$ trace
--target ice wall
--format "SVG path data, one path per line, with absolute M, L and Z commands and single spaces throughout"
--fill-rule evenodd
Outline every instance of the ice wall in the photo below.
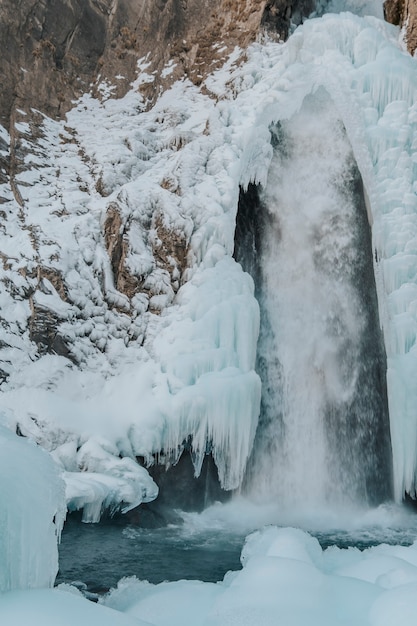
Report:
M 1 494 L 0 509 L 0 591 L 47 587 L 52 586 L 58 571 L 58 541 L 65 515 L 64 485 L 56 466 L 47 453 L 31 442 L 18 437 L 3 426 L 0 426 L 0 490 Z

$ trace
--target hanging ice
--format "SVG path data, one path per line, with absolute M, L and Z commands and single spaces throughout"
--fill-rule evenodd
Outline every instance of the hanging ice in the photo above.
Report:
M 64 486 L 57 467 L 46 452 L 33 443 L 18 437 L 3 426 L 0 427 L 0 591 L 34 588 L 49 587 L 53 585 L 58 569 L 58 554 L 57 543 L 64 520 L 65 512 Z

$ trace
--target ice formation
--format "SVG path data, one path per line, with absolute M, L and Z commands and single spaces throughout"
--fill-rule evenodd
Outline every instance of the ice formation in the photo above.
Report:
M 174 463 L 191 436 L 196 474 L 208 449 L 219 466 L 220 479 L 225 489 L 239 486 L 255 434 L 261 387 L 254 366 L 259 320 L 258 306 L 253 296 L 253 282 L 230 257 L 233 246 L 233 194 L 238 194 L 219 159 L 217 142 L 199 140 L 209 111 L 203 108 L 209 101 L 192 86 L 176 85 L 180 105 L 177 112 L 168 108 L 172 93 L 161 99 L 157 110 L 142 114 L 140 99 L 133 91 L 125 100 L 101 103 L 86 97 L 70 115 L 65 127 L 45 119 L 44 134 L 53 150 L 50 166 L 27 173 L 28 186 L 21 189 L 39 235 L 48 232 L 48 243 L 40 247 L 46 264 L 64 272 L 72 305 L 62 301 L 51 282 L 43 279 L 34 296 L 37 305 L 61 318 L 60 333 L 68 339 L 81 367 L 76 367 L 63 356 L 45 355 L 38 359 L 25 333 L 13 350 L 3 350 L 3 366 L 10 374 L 0 399 L 11 424 L 50 450 L 65 472 L 69 508 L 85 508 L 85 520 L 97 521 L 103 508 L 128 508 L 157 497 L 157 488 L 144 469 L 134 464 L 135 455 L 152 462 L 152 455 L 163 453 L 166 463 Z M 147 273 L 147 281 L 159 287 L 160 295 L 152 297 L 152 305 L 162 310 L 162 314 L 143 313 L 145 295 L 133 298 L 131 303 L 113 286 L 108 258 L 99 227 L 112 201 L 117 200 L 124 220 L 129 220 L 131 244 L 127 262 L 135 273 Z M 158 230 L 145 231 L 157 212 L 170 227 L 183 231 L 190 240 L 193 269 L 174 299 L 167 277 L 155 266 L 149 241 L 157 246 Z M 100 174 L 110 196 L 103 197 L 94 190 L 95 180 L 83 161 L 77 160 L 78 148 L 91 151 L 91 160 L 101 159 Z M 185 189 L 181 197 L 160 187 L 164 176 Z M 79 144 L 62 144 L 58 133 L 69 133 L 70 124 Z M 176 145 L 177 139 L 202 145 L 183 149 L 179 161 Z M 88 191 L 74 193 L 74 174 L 83 180 Z M 22 386 L 31 394 L 30 413 L 21 392 Z M 10 294 L 4 291 L 5 311 L 13 304 Z M 104 295 L 97 286 L 97 272 L 103 276 Z M 24 328 L 29 310 L 25 309 L 19 322 Z M 7 342 L 17 330 L 12 319 Z M 128 165 L 122 148 L 129 140 Z M 92 116 L 97 120 L 91 144 Z M 32 254 L 22 243 L 22 256 Z M 108 147 L 110 131 L 116 145 Z M 13 281 L 20 282 L 20 276 L 12 270 Z M 51 260 L 59 247 L 59 260 Z M 128 317 L 122 309 L 133 307 Z M 220 178 L 226 179 L 222 194 Z M 224 160 L 233 164 L 232 154 Z M 165 121 L 156 123 L 164 113 Z M 121 136 L 119 123 L 125 126 Z M 60 211 L 65 206 L 65 219 Z
M 1 368 L 8 378 L 2 383 L 1 406 L 10 424 L 48 449 L 66 472 L 69 507 L 88 506 L 87 519 L 97 519 L 103 506 L 128 508 L 156 496 L 156 487 L 141 469 L 134 469 L 134 458 L 139 455 L 149 462 L 162 452 L 167 462 L 174 462 L 191 436 L 196 474 L 206 451 L 212 450 L 224 488 L 240 485 L 254 436 L 259 412 L 260 383 L 254 369 L 259 317 L 251 280 L 231 258 L 239 187 L 254 181 L 265 185 L 272 156 L 270 124 L 293 118 L 307 97 L 322 88 L 329 95 L 344 126 L 365 185 L 372 231 L 379 308 L 388 360 L 388 387 L 396 498 L 415 490 L 417 466 L 416 366 L 416 226 L 415 151 L 417 117 L 415 61 L 400 49 L 397 30 L 374 17 L 362 18 L 345 13 L 309 20 L 284 43 L 256 43 L 247 52 L 247 60 L 239 64 L 239 51 L 204 83 L 208 91 L 221 97 L 217 101 L 186 81 L 177 83 L 146 113 L 135 85 L 124 99 L 99 101 L 85 94 L 62 123 L 42 118 L 42 137 L 33 140 L 23 116 L 17 123 L 31 154 L 14 182 L 23 202 L 18 208 L 7 183 L 2 186 L 4 220 L 0 248 L 7 261 L 1 268 Z M 102 230 L 115 205 L 128 243 L 127 266 L 132 275 L 144 277 L 151 311 L 144 313 L 145 294 L 130 299 L 116 288 Z M 71 358 L 37 353 L 29 333 L 30 307 L 36 307 L 57 319 L 59 334 L 70 348 Z M 187 269 L 180 285 L 174 258 L 169 273 L 154 262 L 163 229 L 184 234 L 187 250 Z M 139 66 L 138 81 L 151 81 L 144 64 Z M 39 267 L 50 268 L 49 276 L 37 273 Z M 8 134 L 2 130 L 3 145 L 7 151 Z M 25 228 L 15 223 L 16 210 Z
M 48 587 L 53 585 L 58 569 L 58 554 L 57 543 L 65 517 L 64 485 L 57 468 L 47 453 L 31 442 L 18 437 L 7 428 L 0 425 L 0 483 L 1 487 L 0 518 L 0 592 L 12 590 Z

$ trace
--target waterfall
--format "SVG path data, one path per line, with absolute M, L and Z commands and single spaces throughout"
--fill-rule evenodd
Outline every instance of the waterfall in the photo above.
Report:
M 356 502 L 379 503 L 391 495 L 391 457 L 385 375 L 386 362 L 378 315 L 369 228 L 361 178 L 345 130 L 325 89 L 321 89 L 306 98 L 300 111 L 289 120 L 282 121 L 271 129 L 274 152 L 266 187 L 259 191 L 253 185 L 247 194 L 242 194 L 237 223 L 235 256 L 254 277 L 261 314 L 261 328 L 258 346 L 257 368 L 263 383 L 261 414 L 254 450 L 247 474 L 245 490 L 261 502 L 274 500 L 284 507 L 334 505 Z

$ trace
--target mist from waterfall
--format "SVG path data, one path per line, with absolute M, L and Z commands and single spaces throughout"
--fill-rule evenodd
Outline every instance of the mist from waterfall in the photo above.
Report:
M 249 467 L 245 491 L 259 502 L 274 502 L 285 509 L 320 507 L 362 502 L 378 503 L 390 496 L 391 482 L 390 448 L 385 376 L 385 357 L 379 325 L 369 228 L 361 180 L 345 130 L 326 91 L 322 89 L 306 98 L 300 111 L 289 120 L 282 121 L 271 129 L 274 153 L 266 187 L 260 194 L 260 204 L 255 211 L 258 222 L 253 231 L 252 254 L 247 241 L 238 254 L 248 257 L 245 268 L 254 275 L 261 312 L 261 328 L 258 346 L 257 369 L 263 384 L 261 415 L 254 451 Z

